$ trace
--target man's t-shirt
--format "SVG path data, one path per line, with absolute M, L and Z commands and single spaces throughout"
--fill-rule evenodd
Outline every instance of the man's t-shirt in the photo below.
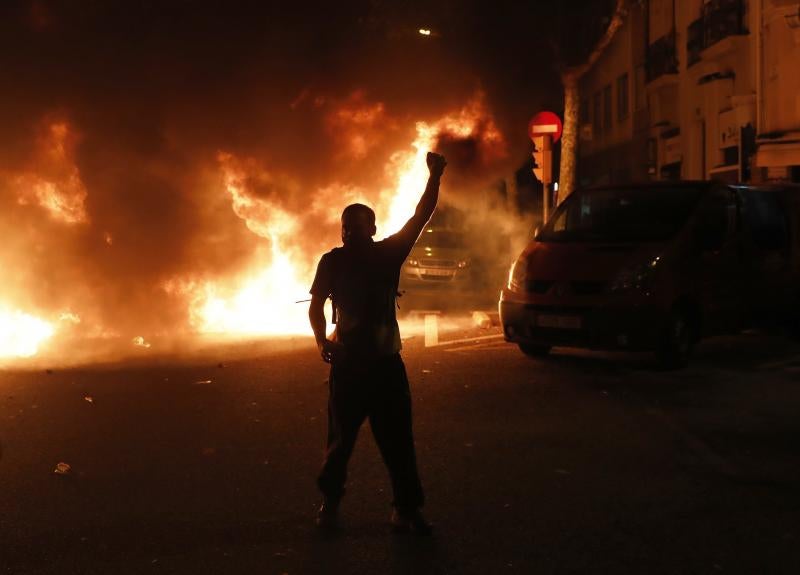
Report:
M 336 340 L 345 346 L 347 353 L 357 357 L 374 357 L 396 354 L 401 348 L 400 334 L 396 318 L 396 299 L 401 267 L 412 248 L 421 230 L 418 225 L 406 225 L 401 231 L 379 242 L 370 242 L 365 246 L 335 248 L 321 257 L 310 293 L 323 298 L 332 297 L 337 319 Z

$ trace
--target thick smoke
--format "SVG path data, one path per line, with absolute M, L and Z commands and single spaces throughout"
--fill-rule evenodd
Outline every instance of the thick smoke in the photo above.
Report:
M 450 159 L 443 199 L 481 217 L 472 227 L 490 226 L 506 238 L 526 233 L 498 182 L 509 178 L 527 152 L 524 119 L 506 117 L 480 72 L 434 41 L 423 46 L 410 30 L 389 33 L 363 16 L 364 6 L 330 7 L 310 20 L 304 10 L 288 13 L 243 3 L 233 12 L 221 4 L 171 6 L 145 2 L 126 9 L 39 0 L 7 4 L 3 18 L 2 66 L 8 87 L 0 95 L 0 215 L 4 239 L 0 254 L 4 276 L 0 304 L 56 323 L 60 331 L 78 336 L 150 337 L 196 330 L 191 301 L 206 283 L 234 291 L 242 274 L 275 256 L 273 226 L 281 227 L 281 249 L 296 259 L 304 279 L 320 253 L 338 243 L 338 213 L 350 201 L 378 203 L 391 182 L 386 170 L 398 152 L 410 153 L 420 120 L 431 123 L 482 98 L 486 118 L 475 132 L 466 136 L 443 129 L 437 145 Z

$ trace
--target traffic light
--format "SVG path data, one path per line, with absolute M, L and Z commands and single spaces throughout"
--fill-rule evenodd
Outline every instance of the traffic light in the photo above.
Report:
M 534 162 L 533 172 L 537 179 L 543 184 L 548 184 L 552 182 L 552 162 L 551 139 L 551 135 L 540 135 L 532 138 L 534 145 L 534 150 L 532 154 Z

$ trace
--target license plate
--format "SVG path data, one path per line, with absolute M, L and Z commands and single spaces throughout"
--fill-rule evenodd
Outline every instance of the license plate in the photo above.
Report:
M 453 270 L 442 269 L 424 268 L 420 268 L 420 275 L 437 276 L 448 277 L 453 275 Z
M 581 329 L 582 325 L 582 320 L 580 316 L 573 316 L 551 315 L 544 314 L 536 316 L 536 323 L 538 327 L 565 329 Z

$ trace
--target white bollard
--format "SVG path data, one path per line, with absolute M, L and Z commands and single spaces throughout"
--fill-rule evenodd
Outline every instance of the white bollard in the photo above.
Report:
M 439 342 L 438 337 L 438 314 L 427 314 L 424 316 L 425 336 L 425 347 L 437 346 Z

